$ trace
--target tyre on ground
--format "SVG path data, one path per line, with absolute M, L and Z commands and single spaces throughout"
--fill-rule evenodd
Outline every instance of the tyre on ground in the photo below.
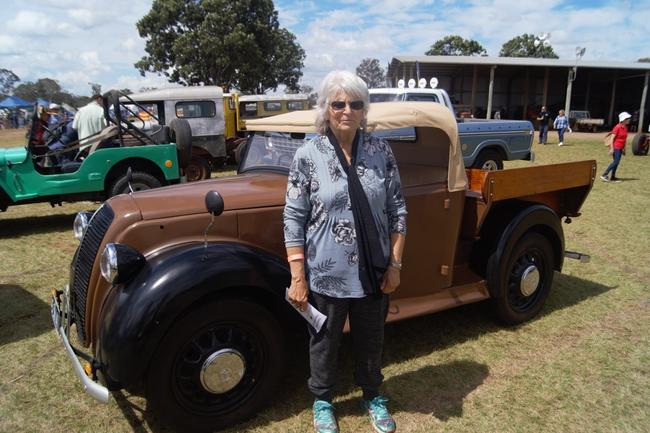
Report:
M 634 155 L 647 155 L 650 145 L 650 140 L 646 134 L 642 133 L 637 133 L 634 137 L 632 141 L 632 149 Z
M 529 320 L 536 316 L 542 308 L 550 292 L 554 274 L 554 254 L 550 241 L 540 233 L 534 232 L 528 232 L 518 240 L 508 256 L 500 259 L 496 252 L 489 257 L 487 267 L 493 271 L 488 273 L 488 285 L 491 295 L 491 301 L 497 318 L 500 322 L 510 325 L 515 325 Z
M 218 430 L 242 421 L 258 412 L 262 406 L 272 401 L 285 365 L 284 336 L 281 327 L 269 310 L 252 301 L 240 299 L 222 299 L 205 304 L 189 312 L 172 327 L 155 354 L 146 378 L 146 393 L 148 402 L 154 413 L 179 431 L 198 432 Z
M 211 177 L 211 167 L 210 163 L 206 157 L 201 155 L 195 155 L 191 157 L 189 164 L 185 168 L 185 173 L 187 181 L 190 182 L 198 181 L 208 179 Z
M 139 171 L 133 171 L 131 174 L 131 187 L 134 192 L 137 191 L 146 190 L 156 188 L 161 186 L 160 180 L 154 176 L 148 173 Z M 128 174 L 124 173 L 114 180 L 109 189 L 108 194 L 108 198 L 121 194 L 128 193 L 130 192 Z

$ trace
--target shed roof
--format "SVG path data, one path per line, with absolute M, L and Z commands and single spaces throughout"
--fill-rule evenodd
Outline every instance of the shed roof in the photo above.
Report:
M 399 55 L 394 57 L 391 62 L 391 68 L 398 63 L 442 64 L 463 65 L 483 65 L 490 66 L 494 65 L 513 66 L 529 66 L 560 67 L 565 68 L 575 66 L 608 69 L 627 69 L 643 71 L 650 71 L 650 63 L 636 62 L 596 61 L 569 59 L 561 59 L 518 57 L 500 57 L 478 56 L 417 56 Z

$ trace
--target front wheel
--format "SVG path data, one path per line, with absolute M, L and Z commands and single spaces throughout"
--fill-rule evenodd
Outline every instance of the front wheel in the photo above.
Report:
M 185 169 L 186 177 L 188 182 L 200 181 L 201 180 L 209 179 L 211 175 L 211 167 L 209 162 L 205 156 L 196 155 L 191 158 L 189 163 Z
M 479 154 L 474 163 L 472 167 L 475 168 L 491 171 L 499 170 L 503 169 L 503 161 L 502 157 L 498 151 L 492 150 L 482 150 Z
M 539 233 L 531 232 L 526 234 L 516 243 L 509 256 L 501 258 L 501 263 L 496 263 L 496 252 L 488 261 L 488 266 L 496 267 L 495 277 L 488 280 L 493 303 L 497 317 L 501 321 L 510 325 L 518 324 L 529 320 L 539 313 L 549 295 L 554 273 L 554 255 L 552 247 L 548 239 Z
M 125 173 L 116 179 L 112 184 L 108 192 L 109 198 L 117 195 L 131 192 L 132 187 L 134 192 L 137 191 L 156 188 L 161 186 L 161 181 L 149 173 L 137 171 L 133 171 L 131 176 L 131 189 L 129 186 L 128 174 Z
M 172 327 L 154 356 L 146 379 L 147 399 L 155 413 L 180 431 L 214 431 L 239 422 L 253 415 L 264 405 L 271 401 L 283 372 L 285 353 L 282 329 L 271 313 L 259 304 L 247 300 L 227 299 L 206 304 L 189 313 Z

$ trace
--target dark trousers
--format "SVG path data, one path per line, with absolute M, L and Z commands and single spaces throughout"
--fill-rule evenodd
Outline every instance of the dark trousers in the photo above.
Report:
M 613 155 L 613 160 L 607 168 L 603 175 L 606 177 L 611 171 L 611 175 L 610 179 L 612 179 L 616 178 L 616 171 L 620 162 L 622 155 L 622 149 L 614 149 Z
M 385 318 L 388 310 L 388 296 L 356 298 L 335 298 L 310 292 L 310 302 L 328 318 L 318 335 L 310 327 L 310 377 L 308 381 L 309 388 L 316 398 L 331 402 L 333 389 L 336 383 L 338 354 L 345 321 L 349 317 L 351 334 L 355 357 L 355 366 L 354 377 L 356 385 L 362 388 L 364 399 L 371 399 L 379 395 L 379 389 L 383 379 L 381 368 Z
M 558 129 L 557 129 L 559 140 L 559 142 L 563 142 L 564 138 L 564 134 L 566 130 L 566 128 L 560 128 Z
M 548 126 L 548 124 L 544 125 L 545 124 L 540 124 L 539 127 L 539 144 L 546 144 L 547 140 Z

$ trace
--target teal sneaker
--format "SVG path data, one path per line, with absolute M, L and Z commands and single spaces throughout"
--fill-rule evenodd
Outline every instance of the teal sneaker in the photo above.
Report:
M 382 396 L 378 396 L 370 400 L 363 399 L 361 403 L 363 409 L 369 414 L 373 428 L 380 433 L 392 433 L 396 431 L 396 424 L 389 412 L 386 406 L 388 399 Z
M 339 431 L 338 425 L 334 413 L 334 408 L 332 404 L 326 401 L 315 399 L 313 406 L 313 416 L 314 428 L 317 433 L 338 433 Z

